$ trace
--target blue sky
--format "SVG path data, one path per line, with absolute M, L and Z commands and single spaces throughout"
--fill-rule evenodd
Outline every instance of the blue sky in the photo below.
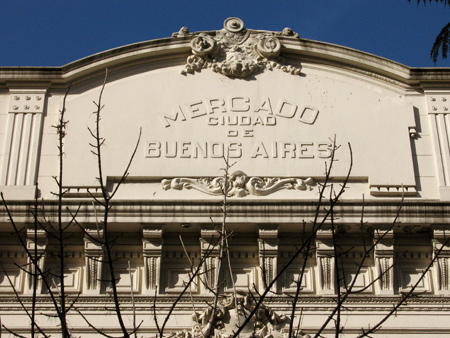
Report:
M 415 0 L 410 3 L 406 0 L 277 0 L 241 1 L 229 0 L 189 1 L 161 0 L 157 1 L 145 0 L 3 0 L 0 5 L 0 66 L 60 66 L 92 54 L 124 45 L 142 41 L 168 37 L 182 26 L 186 26 L 192 31 L 221 29 L 226 18 L 232 16 L 240 17 L 247 28 L 281 31 L 285 27 L 290 27 L 303 38 L 323 41 L 353 48 L 378 55 L 414 67 L 435 67 L 429 56 L 432 43 L 442 27 L 450 21 L 450 8 L 439 4 L 418 5 Z M 450 67 L 450 59 L 437 61 L 437 67 Z

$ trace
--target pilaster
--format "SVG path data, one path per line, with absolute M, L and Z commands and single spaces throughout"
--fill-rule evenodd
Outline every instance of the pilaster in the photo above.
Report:
M 450 293 L 450 242 L 449 238 L 450 234 L 450 230 L 446 230 L 434 229 L 433 234 L 433 257 L 437 259 L 435 260 L 434 267 L 435 278 L 438 284 L 438 288 L 437 290 L 439 294 L 448 296 Z M 436 258 L 436 254 L 438 257 Z
M 10 103 L 8 113 L 5 143 L 3 151 L 3 158 L 0 177 L 0 188 L 8 199 L 34 199 L 37 176 L 37 171 L 38 157 L 40 149 L 45 100 L 46 93 L 47 89 L 24 89 L 10 89 Z
M 331 230 L 319 230 L 316 234 L 316 254 L 317 262 L 319 273 L 319 290 L 320 294 L 325 295 L 331 295 L 335 294 L 336 287 L 334 247 L 333 238 L 333 234 Z
M 145 275 L 145 293 L 153 295 L 157 293 L 161 294 L 163 291 L 160 286 L 162 249 L 163 243 L 163 225 L 160 224 L 143 225 L 143 239 L 142 237 L 143 252 Z
M 258 240 L 259 258 L 259 262 L 261 271 L 260 276 L 260 284 L 264 290 L 266 289 L 270 283 L 274 280 L 277 274 L 278 262 L 278 225 L 267 224 L 259 225 L 259 236 Z M 277 292 L 277 283 L 275 282 L 270 291 Z
M 219 258 L 219 254 L 220 248 L 218 243 L 219 237 L 217 230 L 211 229 L 208 225 L 208 227 L 201 229 L 200 245 L 201 249 L 201 257 L 205 257 L 204 262 L 202 274 L 205 277 L 202 277 L 206 285 L 201 284 L 205 288 L 202 293 L 210 293 L 214 289 L 217 276 L 221 272 L 217 271 Z
M 383 230 L 375 230 L 374 235 L 374 241 L 375 247 L 374 254 L 376 274 L 375 278 L 378 278 L 379 295 L 394 295 L 394 267 L 393 269 L 394 261 L 394 231 L 392 230 L 387 231 Z
M 103 240 L 103 230 L 96 227 L 89 227 L 85 229 L 86 233 L 84 239 L 85 263 L 85 290 L 87 294 L 100 294 L 102 290 L 103 271 L 104 261 L 104 248 L 99 241 Z
M 427 90 L 425 93 L 430 120 L 431 134 L 433 141 L 433 145 L 436 164 L 436 172 L 441 200 L 450 200 L 450 131 L 448 128 L 450 121 L 450 92 L 447 90 Z
M 45 276 L 46 261 L 47 251 L 46 253 L 48 241 L 46 232 L 42 229 L 36 229 L 34 225 L 27 227 L 27 249 L 30 254 L 35 262 L 33 264 L 31 257 L 27 257 L 27 271 L 28 271 L 26 279 L 27 280 L 25 289 L 25 293 L 32 293 L 34 286 L 34 278 L 37 277 L 36 292 L 37 294 L 41 294 L 43 291 L 43 283 L 42 281 Z M 40 269 L 36 269 L 37 266 Z

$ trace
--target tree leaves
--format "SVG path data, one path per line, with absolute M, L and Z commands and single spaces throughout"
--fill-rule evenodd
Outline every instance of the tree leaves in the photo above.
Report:
M 441 56 L 444 59 L 446 59 L 448 54 L 450 42 L 449 40 L 450 34 L 450 22 L 444 27 L 443 27 L 441 31 L 437 36 L 434 43 L 430 53 L 430 57 L 431 57 L 434 63 L 436 63 L 439 56 L 439 52 L 442 47 L 442 51 Z
M 441 31 L 437 36 L 430 52 L 430 56 L 435 64 L 436 64 L 438 58 L 442 47 L 441 58 L 446 59 L 448 54 L 450 43 L 449 39 L 450 35 L 450 22 L 445 26 L 443 27 Z M 450 0 L 417 0 L 417 4 L 424 3 L 425 5 L 428 3 L 441 3 L 445 6 L 450 6 Z M 408 0 L 409 3 L 412 0 Z
M 425 0 L 417 0 L 417 2 L 419 5 L 422 1 L 425 4 L 434 2 L 437 3 L 442 3 L 446 6 L 450 6 L 450 0 L 427 0 L 429 1 Z M 411 2 L 411 0 L 408 0 L 408 2 Z

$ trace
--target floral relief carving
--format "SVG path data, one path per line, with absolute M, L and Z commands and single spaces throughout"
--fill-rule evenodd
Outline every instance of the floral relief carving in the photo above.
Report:
M 312 178 L 286 178 L 264 177 L 250 177 L 241 171 L 237 171 L 230 175 L 229 179 L 226 183 L 224 177 L 217 177 L 213 178 L 209 177 L 199 178 L 183 178 L 163 179 L 161 183 L 164 190 L 175 189 L 173 190 L 193 189 L 210 195 L 219 196 L 225 194 L 231 197 L 244 197 L 249 195 L 258 196 L 265 196 L 284 189 L 289 190 L 310 190 L 316 185 L 316 181 Z
M 188 57 L 187 62 L 181 73 L 184 74 L 193 73 L 204 68 L 210 68 L 214 71 L 230 77 L 244 78 L 261 71 L 265 69 L 272 70 L 276 68 L 288 73 L 295 75 L 300 75 L 300 68 L 285 64 L 284 58 L 280 55 L 282 46 L 279 36 L 298 39 L 298 34 L 293 32 L 290 28 L 286 28 L 281 32 L 263 32 L 246 29 L 242 20 L 237 18 L 228 18 L 224 23 L 224 29 L 211 33 L 201 33 L 195 34 L 191 42 L 192 55 Z M 174 36 L 186 36 L 188 34 L 182 35 L 181 31 Z

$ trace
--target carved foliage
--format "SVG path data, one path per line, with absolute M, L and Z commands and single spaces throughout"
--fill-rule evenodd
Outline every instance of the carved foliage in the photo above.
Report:
M 319 257 L 319 258 L 321 273 L 321 282 L 322 290 L 327 291 L 333 291 L 334 289 L 334 271 L 333 267 L 334 259 L 328 256 Z
M 216 258 L 214 257 L 207 257 L 205 261 L 205 269 L 206 279 L 207 285 L 211 288 L 215 287 L 214 286 L 215 276 L 216 262 Z
M 189 56 L 186 64 L 181 74 L 193 73 L 204 68 L 210 68 L 214 71 L 227 76 L 243 78 L 263 70 L 277 68 L 285 72 L 296 75 L 300 75 L 300 69 L 289 65 L 284 65 L 284 60 L 280 55 L 282 45 L 279 36 L 298 38 L 298 34 L 294 33 L 291 29 L 286 28 L 281 32 L 260 32 L 245 29 L 242 20 L 235 18 L 229 18 L 223 23 L 225 28 L 212 34 L 200 33 L 195 35 L 191 42 L 191 48 L 193 55 Z M 185 35 L 179 35 L 181 31 L 175 36 L 187 36 Z
M 151 289 L 152 290 L 156 289 L 158 282 L 157 277 L 158 263 L 159 257 L 155 257 L 151 256 L 152 257 L 145 257 L 146 269 L 146 283 L 147 289 Z
M 275 258 L 273 257 L 264 257 L 262 261 L 263 266 L 262 264 L 263 281 L 265 288 L 271 282 L 274 276 L 274 265 Z
M 311 190 L 316 183 L 314 179 L 310 178 L 305 179 L 297 178 L 249 177 L 241 171 L 237 171 L 231 174 L 226 186 L 224 177 L 206 178 L 185 178 L 163 179 L 161 183 L 164 190 L 175 189 L 173 190 L 194 189 L 210 195 L 220 196 L 225 193 L 229 196 L 244 197 L 248 195 L 259 196 L 265 196 L 284 189 L 293 190 Z

